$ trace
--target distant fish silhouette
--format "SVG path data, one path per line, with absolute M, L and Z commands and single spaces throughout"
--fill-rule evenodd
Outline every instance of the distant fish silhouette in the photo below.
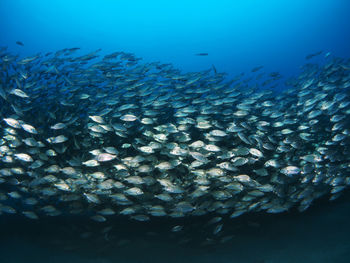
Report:
M 24 46 L 24 44 L 20 41 L 16 41 L 16 44 L 20 46 Z
M 196 53 L 198 54 L 194 54 L 197 56 L 208 56 L 208 53 Z
M 320 55 L 323 51 L 318 51 L 320 52 L 313 53 L 306 56 L 305 59 L 308 60 L 316 56 Z
M 263 68 L 263 66 L 256 66 L 258 67 L 254 67 L 251 71 L 251 72 L 255 72 Z
M 217 73 L 217 72 L 216 68 L 212 63 L 212 68 L 215 73 L 216 75 Z
M 325 58 L 329 57 L 331 54 L 331 52 L 327 52 L 325 55 Z

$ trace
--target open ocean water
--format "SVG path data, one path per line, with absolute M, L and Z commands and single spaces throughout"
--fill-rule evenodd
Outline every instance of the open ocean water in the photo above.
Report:
M 350 2 L 345 0 L 304 1 L 252 0 L 183 1 L 53 0 L 0 0 L 0 263 L 22 263 L 207 262 L 272 263 L 315 262 L 350 263 L 350 29 Z

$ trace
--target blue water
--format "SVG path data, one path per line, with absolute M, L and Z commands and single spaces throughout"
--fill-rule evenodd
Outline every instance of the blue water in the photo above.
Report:
M 350 20 L 348 16 L 350 8 L 350 2 L 346 0 L 264 0 L 219 0 L 215 1 L 197 0 L 160 1 L 154 0 L 145 1 L 139 0 L 124 1 L 116 0 L 84 1 L 56 0 L 52 1 L 32 0 L 0 0 L 0 45 L 9 46 L 11 50 L 24 54 L 32 54 L 40 51 L 44 52 L 75 46 L 81 47 L 86 52 L 101 48 L 106 52 L 121 51 L 132 52 L 148 61 L 160 61 L 164 63 L 172 63 L 177 67 L 186 71 L 196 71 L 210 68 L 214 64 L 218 71 L 228 73 L 232 76 L 242 72 L 247 72 L 255 66 L 264 65 L 267 72 L 280 71 L 282 75 L 292 75 L 298 71 L 298 67 L 304 64 L 306 55 L 320 50 L 331 53 L 336 56 L 350 57 Z M 202 52 L 209 53 L 205 58 L 193 55 Z M 17 40 L 24 42 L 24 48 L 15 44 Z
M 265 72 L 279 71 L 285 78 L 298 74 L 301 65 L 307 63 L 305 56 L 322 50 L 323 54 L 310 60 L 317 63 L 325 60 L 324 55 L 330 51 L 331 56 L 350 57 L 350 0 L 264 0 L 170 1 L 69 0 L 44 1 L 36 0 L 0 0 L 0 46 L 7 46 L 11 52 L 26 56 L 73 47 L 81 47 L 84 54 L 102 47 L 102 54 L 117 51 L 131 52 L 147 61 L 159 61 L 172 64 L 183 71 L 198 71 L 214 67 L 220 72 L 226 72 L 229 78 L 263 64 Z M 113 247 L 114 239 L 100 234 L 102 230 L 93 224 L 83 231 L 92 233 L 98 238 L 86 239 L 80 236 L 84 219 L 68 219 L 35 223 L 15 217 L 0 217 L 0 263 L 82 262 L 95 263 L 132 262 L 245 262 L 253 263 L 298 262 L 350 262 L 350 217 L 349 196 L 345 195 L 331 203 L 323 199 L 306 212 L 263 217 L 252 215 L 231 221 L 233 241 L 212 247 L 199 244 L 180 245 L 169 234 L 170 223 L 160 222 L 149 231 L 134 225 L 128 227 L 126 222 L 121 222 L 120 234 L 125 242 Z M 196 56 L 197 53 L 208 53 L 208 56 Z M 25 46 L 18 46 L 15 41 L 21 41 Z M 154 232 L 158 227 L 159 233 Z

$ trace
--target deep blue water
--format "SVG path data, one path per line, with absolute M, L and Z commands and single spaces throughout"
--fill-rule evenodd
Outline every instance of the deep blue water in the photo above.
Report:
M 0 28 L 1 34 L 0 45 L 9 47 L 11 51 L 26 55 L 72 47 L 81 47 L 85 53 L 100 48 L 105 52 L 121 51 L 132 52 L 148 61 L 160 61 L 164 63 L 172 63 L 177 67 L 185 71 L 196 71 L 210 68 L 214 64 L 218 71 L 228 73 L 232 76 L 242 72 L 247 72 L 255 66 L 264 65 L 267 72 L 280 71 L 282 75 L 292 75 L 298 72 L 298 68 L 305 63 L 305 55 L 319 51 L 330 52 L 336 56 L 349 57 L 350 53 L 350 21 L 348 16 L 350 5 L 348 0 L 293 0 L 280 1 L 276 0 L 231 0 L 209 1 L 203 0 L 183 1 L 159 1 L 155 0 L 147 1 L 138 0 L 126 1 L 100 0 L 73 1 L 65 0 L 58 1 L 24 0 L 1 0 L 0 5 Z M 210 54 L 204 57 L 193 55 L 201 52 Z M 15 41 L 23 41 L 24 47 L 16 46 Z
M 0 46 L 7 46 L 11 52 L 26 56 L 73 47 L 82 47 L 82 54 L 101 48 L 103 54 L 118 51 L 131 52 L 147 61 L 159 61 L 173 64 L 182 71 L 198 71 L 214 67 L 220 72 L 226 72 L 229 78 L 263 64 L 265 72 L 279 71 L 285 78 L 298 74 L 300 66 L 308 62 L 304 59 L 308 54 L 323 51 L 321 55 L 310 60 L 316 63 L 325 61 L 324 55 L 330 51 L 331 56 L 350 58 L 350 1 L 344 0 L 280 0 L 184 1 L 131 1 L 93 0 L 80 1 L 0 0 Z M 178 244 L 179 239 L 168 234 L 173 222 L 157 221 L 145 227 L 126 221 L 116 222 L 115 238 L 105 236 L 100 226 L 88 222 L 83 218 L 68 218 L 35 222 L 20 217 L 0 215 L 0 263 L 82 262 L 95 263 L 128 262 L 214 262 L 242 262 L 261 263 L 290 262 L 350 262 L 350 217 L 349 194 L 331 202 L 322 199 L 304 213 L 291 212 L 281 215 L 248 215 L 230 222 L 229 232 L 233 235 L 232 242 L 211 246 L 203 245 L 203 236 L 195 230 L 192 237 L 195 241 L 187 245 Z M 81 238 L 81 232 L 93 233 L 91 238 Z M 196 56 L 197 53 L 208 53 L 208 56 Z M 15 41 L 21 41 L 25 46 L 18 46 Z M 116 247 L 114 242 L 121 242 Z

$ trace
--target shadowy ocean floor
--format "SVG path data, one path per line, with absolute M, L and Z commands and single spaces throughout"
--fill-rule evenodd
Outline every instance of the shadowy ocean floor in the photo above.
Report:
M 332 202 L 325 200 L 316 202 L 310 209 L 302 213 L 292 211 L 281 215 L 257 214 L 246 215 L 236 219 L 225 222 L 223 232 L 231 236 L 231 240 L 225 243 L 217 243 L 209 242 L 206 238 L 207 230 L 211 236 L 212 229 L 204 227 L 202 222 L 208 218 L 195 218 L 190 221 L 186 219 L 171 221 L 158 219 L 151 223 L 136 223 L 125 220 L 115 221 L 111 231 L 108 224 L 103 225 L 92 223 L 81 218 L 61 218 L 32 221 L 18 217 L 0 216 L 0 263 L 101 263 L 124 262 L 196 262 L 207 263 L 211 262 L 264 263 L 292 263 L 296 262 L 321 263 L 325 262 L 340 263 L 350 263 L 350 193 L 347 194 Z M 173 233 L 168 230 L 178 223 L 185 223 L 184 233 Z

